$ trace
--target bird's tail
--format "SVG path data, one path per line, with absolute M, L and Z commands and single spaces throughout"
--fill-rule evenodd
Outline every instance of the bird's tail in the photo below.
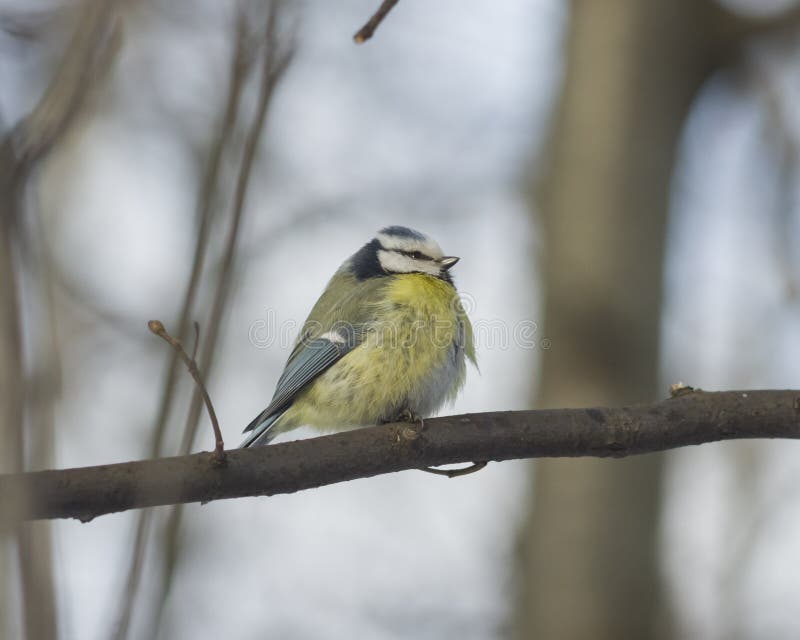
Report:
M 274 428 L 279 417 L 280 418 L 283 412 L 279 411 L 265 416 L 263 412 L 256 417 L 243 431 L 248 434 L 244 441 L 240 444 L 240 448 L 245 448 L 257 445 L 266 445 L 280 433 L 280 429 Z

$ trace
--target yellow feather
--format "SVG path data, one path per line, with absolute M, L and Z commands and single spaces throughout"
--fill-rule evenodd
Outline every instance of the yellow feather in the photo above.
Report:
M 364 342 L 326 371 L 300 393 L 275 426 L 281 431 L 303 424 L 325 429 L 374 424 L 388 407 L 398 406 L 405 398 L 418 395 L 424 386 L 431 383 L 429 376 L 439 368 L 452 353 L 452 345 L 459 330 L 460 307 L 455 289 L 440 279 L 420 273 L 394 275 L 382 290 L 382 297 L 374 301 L 365 300 L 364 304 L 373 305 L 376 322 L 370 327 Z M 454 397 L 461 383 L 458 379 L 449 394 Z

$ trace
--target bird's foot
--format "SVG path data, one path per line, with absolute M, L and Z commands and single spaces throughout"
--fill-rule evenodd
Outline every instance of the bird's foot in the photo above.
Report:
M 418 433 L 424 429 L 424 421 L 423 417 L 417 414 L 410 409 L 406 408 L 399 412 L 396 419 L 397 422 L 419 423 Z
M 437 475 L 441 475 L 452 478 L 470 474 L 478 471 L 484 468 L 488 462 L 473 462 L 470 466 L 458 469 L 438 469 L 430 467 L 426 467 L 420 468 L 420 470 Z M 424 428 L 424 419 L 411 410 L 407 408 L 399 413 L 396 419 L 397 422 L 419 423 L 416 432 L 417 436 L 421 435 Z
M 414 424 L 419 422 L 416 432 L 421 433 L 424 428 L 424 419 L 410 409 L 406 408 L 389 418 L 380 420 L 379 424 L 388 424 L 402 422 Z
M 405 437 L 409 440 L 414 440 L 421 435 L 425 425 L 423 417 L 417 414 L 409 408 L 406 408 L 396 414 L 391 419 L 382 421 L 383 424 L 394 422 L 405 422 L 414 424 L 418 423 L 416 429 L 412 430 L 407 428 L 409 432 Z M 473 463 L 469 466 L 457 469 L 440 469 L 429 467 L 422 467 L 418 469 L 433 474 L 452 478 L 470 474 L 478 471 L 484 468 L 488 462 L 479 461 Z

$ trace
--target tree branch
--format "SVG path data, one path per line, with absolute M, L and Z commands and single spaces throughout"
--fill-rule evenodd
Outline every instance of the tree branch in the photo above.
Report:
M 209 453 L 111 465 L 0 476 L 2 506 L 25 503 L 27 508 L 16 516 L 28 519 L 75 518 L 86 522 L 100 515 L 136 508 L 293 492 L 340 482 L 411 469 L 477 460 L 497 461 L 541 457 L 622 457 L 723 440 L 747 438 L 800 438 L 800 391 L 768 391 L 690 392 L 656 403 L 627 407 L 495 412 L 426 419 L 423 433 L 406 423 L 387 424 L 323 437 L 228 452 L 226 466 L 217 466 Z M 11 499 L 21 495 L 25 501 Z
M 361 44 L 372 38 L 375 31 L 398 2 L 400 0 L 384 0 L 372 16 L 358 31 L 353 37 L 355 44 Z

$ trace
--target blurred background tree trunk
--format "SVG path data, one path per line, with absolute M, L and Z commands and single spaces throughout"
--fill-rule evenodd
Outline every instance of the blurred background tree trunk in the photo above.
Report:
M 666 395 L 667 389 L 658 389 L 658 357 L 662 264 L 670 178 L 678 138 L 692 98 L 715 63 L 704 41 L 711 14 L 706 3 L 694 1 L 616 0 L 612 2 L 573 2 L 565 48 L 566 70 L 544 177 L 530 176 L 542 211 L 545 295 L 544 335 L 552 340 L 552 348 L 544 352 L 535 405 L 540 408 L 615 405 L 648 401 Z M 517 614 L 514 627 L 515 637 L 569 640 L 668 637 L 669 619 L 660 584 L 657 547 L 659 527 L 662 456 L 652 455 L 625 460 L 554 460 L 537 462 L 529 515 L 520 538 Z
M 22 400 L 20 374 L 21 368 L 21 357 L 19 341 L 19 320 L 17 316 L 17 287 L 12 251 L 11 237 L 10 208 L 7 202 L 7 191 L 0 183 L 0 300 L 4 301 L 0 315 L 0 432 L 4 445 L 0 450 L 0 473 L 20 471 L 20 456 L 22 447 L 20 424 L 22 413 Z M 17 540 L 16 530 L 0 517 L 0 637 L 12 637 L 16 630 L 10 620 L 11 609 L 9 602 L 14 592 L 16 575 L 12 568 L 14 551 Z M 13 505 L 3 505 L 9 509 L 13 509 Z

